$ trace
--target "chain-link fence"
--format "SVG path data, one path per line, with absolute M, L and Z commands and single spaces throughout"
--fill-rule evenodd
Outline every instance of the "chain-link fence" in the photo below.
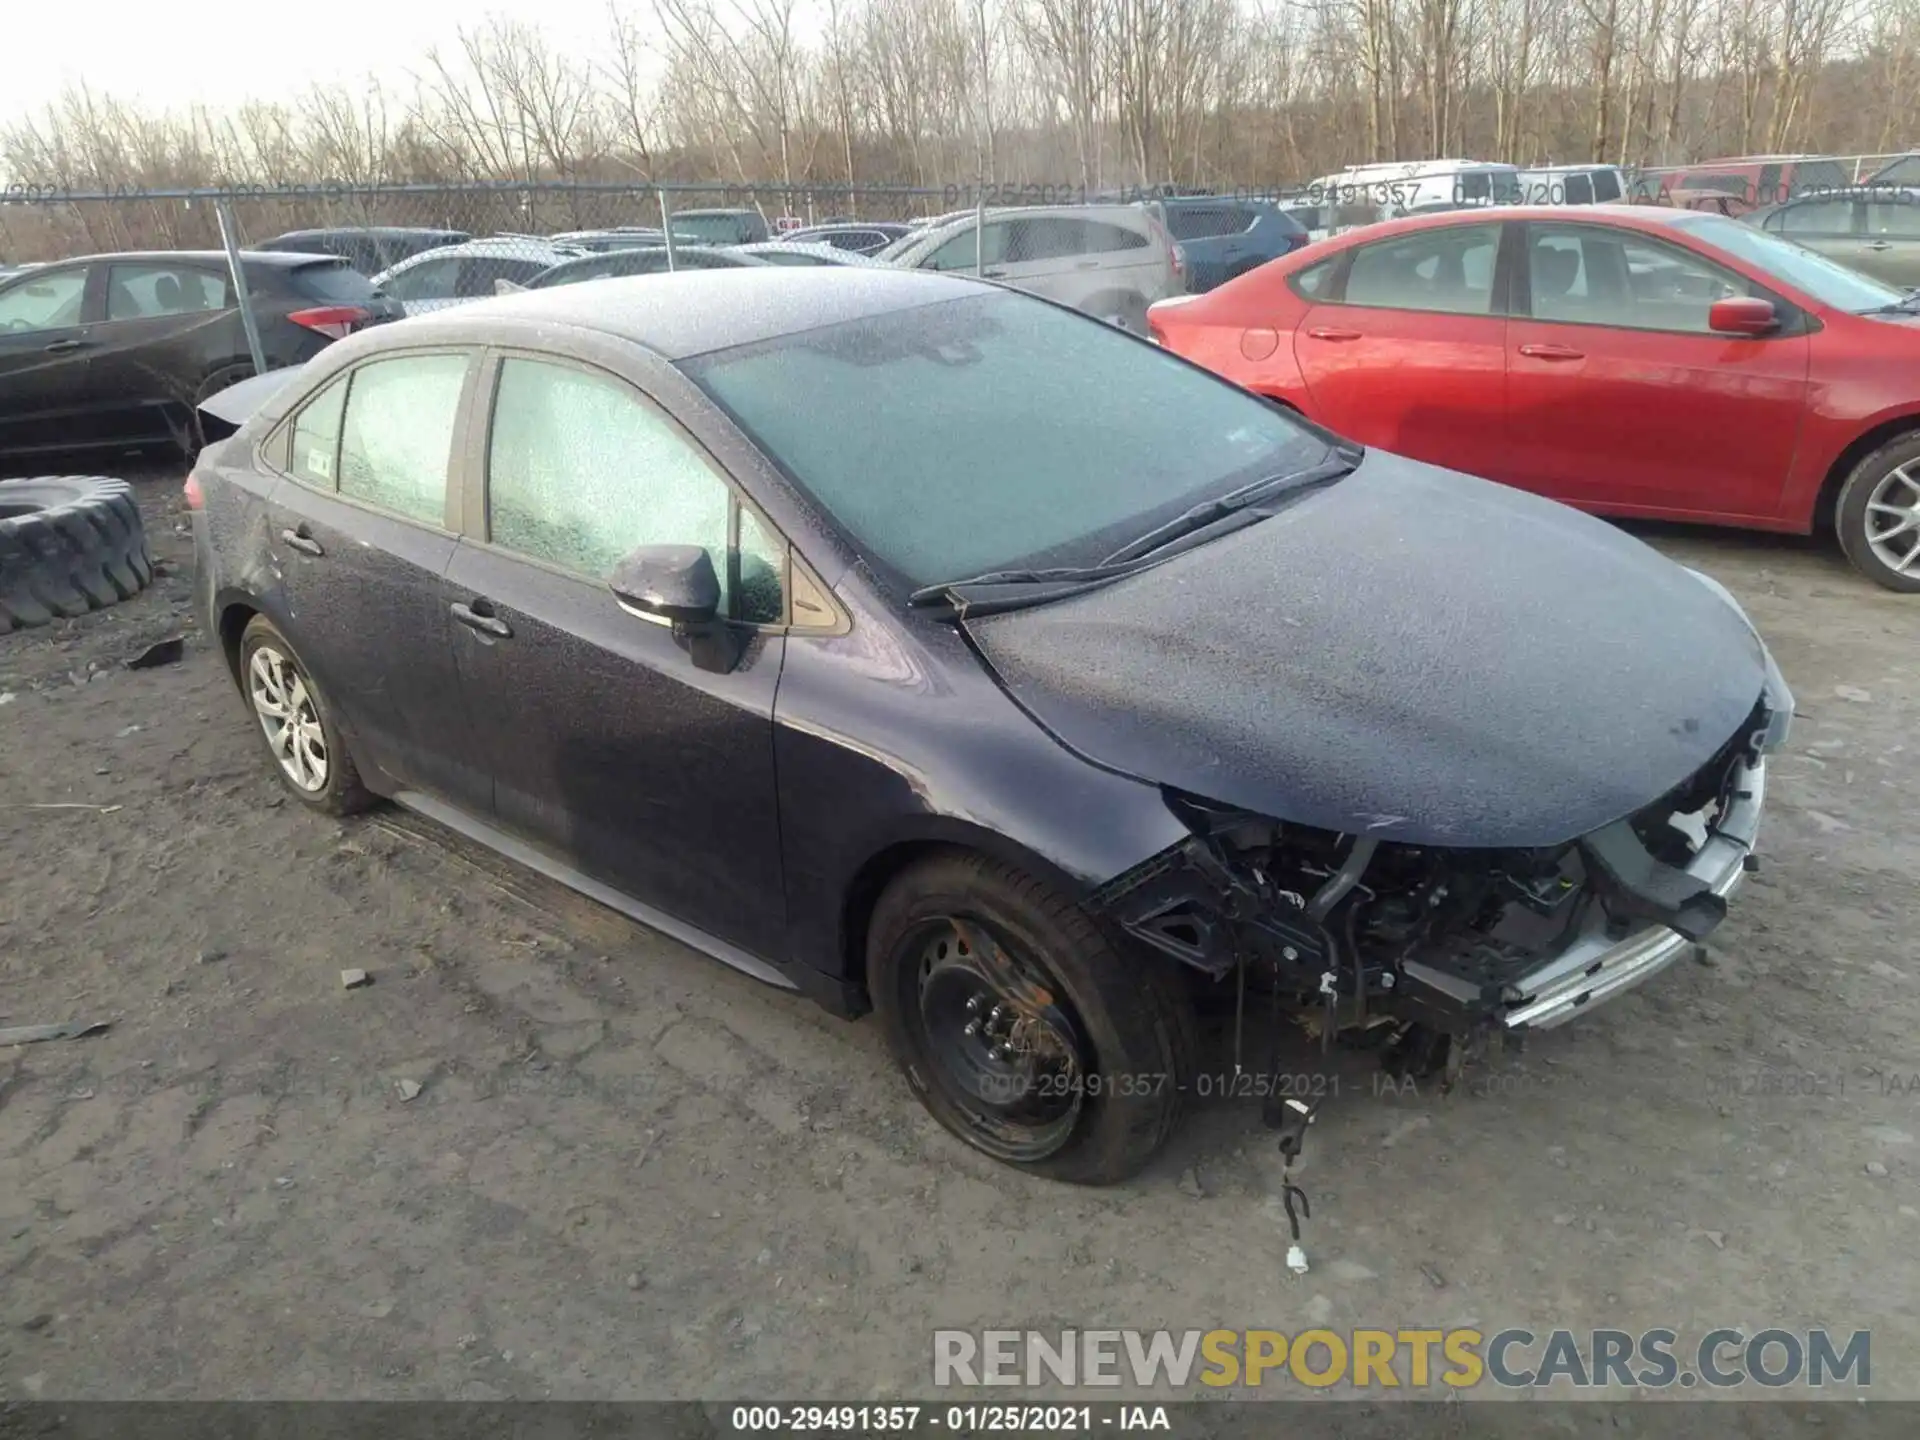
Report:
M 890 264 L 986 276 L 1037 290 L 1112 322 L 1142 330 L 1147 305 L 1173 294 L 1207 290 L 1302 243 L 1396 216 L 1511 203 L 1575 206 L 1620 201 L 1679 205 L 1741 215 L 1782 201 L 1867 185 L 1920 197 L 1920 155 L 1746 158 L 1635 172 L 1608 165 L 1512 166 L 1459 160 L 1358 166 L 1296 185 L 1105 190 L 1053 184 L 954 184 L 914 188 L 799 184 L 490 182 L 449 184 L 239 186 L 132 193 L 0 190 L 0 286 L 9 267 L 106 254 L 226 250 L 225 277 L 153 262 L 109 277 L 104 301 L 71 281 L 0 290 L 0 311 L 24 307 L 21 317 L 0 313 L 0 329 L 37 324 L 84 304 L 89 321 L 239 307 L 255 365 L 283 363 L 263 340 L 254 290 L 278 283 L 266 262 L 238 263 L 242 252 L 335 255 L 359 276 L 288 300 L 304 323 L 332 336 L 399 313 L 416 313 L 516 290 L 621 275 L 776 264 Z

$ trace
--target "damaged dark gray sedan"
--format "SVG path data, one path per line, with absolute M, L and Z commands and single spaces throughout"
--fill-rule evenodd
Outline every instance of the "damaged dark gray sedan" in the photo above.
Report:
M 1555 1026 L 1662 969 L 1714 928 L 1753 857 L 1768 753 L 1784 741 L 1792 701 L 1755 630 L 1727 591 L 1597 520 L 1519 492 L 1347 444 L 1149 344 L 1024 294 L 937 274 L 772 268 L 597 283 L 485 302 L 346 339 L 290 379 L 264 378 L 207 407 L 230 431 L 191 476 L 201 604 L 278 774 L 302 802 L 336 814 L 387 798 L 420 811 L 749 973 L 854 1016 L 872 1008 L 917 1096 L 958 1137 L 1003 1161 L 1070 1181 L 1111 1182 L 1136 1171 L 1167 1137 L 1200 1073 L 1195 1010 L 1212 1002 L 1251 1055 L 1283 1024 L 1379 1046 L 1397 1067 L 1446 1066 L 1487 1039 Z

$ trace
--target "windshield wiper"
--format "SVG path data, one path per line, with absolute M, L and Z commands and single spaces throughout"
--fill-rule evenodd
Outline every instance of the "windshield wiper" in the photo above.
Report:
M 1908 291 L 1898 299 L 1881 306 L 1855 313 L 1867 316 L 1887 314 L 1904 314 L 1915 313 L 1916 306 L 1920 306 L 1920 287 Z
M 1198 504 L 1112 553 L 1101 562 L 1102 567 L 1123 566 L 1233 515 L 1256 507 L 1261 501 L 1293 494 L 1303 489 L 1337 480 L 1352 472 L 1360 464 L 1357 455 L 1334 448 L 1319 463 L 1305 470 L 1263 478 L 1219 497 Z
M 918 607 L 951 602 L 954 592 L 968 588 L 1035 587 L 1035 591 L 1012 603 L 1031 603 L 1129 575 L 1145 567 L 1150 557 L 1169 558 L 1172 548 L 1182 541 L 1198 543 L 1215 537 L 1206 533 L 1231 518 L 1247 524 L 1262 517 L 1255 507 L 1260 503 L 1339 479 L 1358 467 L 1359 455 L 1333 448 L 1323 460 L 1308 469 L 1265 478 L 1195 506 L 1091 566 L 999 570 L 922 587 L 909 594 L 908 605 Z

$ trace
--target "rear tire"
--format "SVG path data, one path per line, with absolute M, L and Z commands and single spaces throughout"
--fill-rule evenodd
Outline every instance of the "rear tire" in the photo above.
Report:
M 869 920 L 867 954 L 869 989 L 891 1052 L 923 1105 L 940 1123 L 976 1149 L 1024 1171 L 1072 1183 L 1110 1185 L 1135 1175 L 1165 1143 L 1180 1114 L 1198 1050 L 1191 1004 L 1166 963 L 1150 955 L 1120 954 L 1085 912 L 1047 885 L 985 856 L 955 851 L 915 864 L 886 887 Z M 980 976 L 997 974 L 1002 960 L 1018 971 L 1018 985 L 980 987 Z
M 1835 504 L 1835 529 L 1840 548 L 1857 570 L 1884 587 L 1901 593 L 1920 593 L 1920 432 L 1911 432 L 1890 441 L 1864 458 L 1845 479 Z
M 255 615 L 243 630 L 239 652 L 239 678 L 244 698 L 255 719 L 278 777 L 294 797 L 309 808 L 339 817 L 369 808 L 377 798 L 365 787 L 325 697 L 284 636 L 265 617 Z

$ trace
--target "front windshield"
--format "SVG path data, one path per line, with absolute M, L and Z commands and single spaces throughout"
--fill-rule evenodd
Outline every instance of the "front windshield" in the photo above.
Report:
M 1196 504 L 1261 479 L 1305 471 L 1325 458 L 1328 442 L 1276 408 L 1116 329 L 1024 295 L 996 292 L 885 313 L 700 357 L 682 366 L 831 515 L 872 567 L 910 589 L 1000 569 L 1090 565 Z
M 1701 213 L 1678 222 L 1686 232 L 1761 270 L 1825 305 L 1857 313 L 1876 310 L 1899 301 L 1905 293 L 1827 257 L 1741 221 Z

